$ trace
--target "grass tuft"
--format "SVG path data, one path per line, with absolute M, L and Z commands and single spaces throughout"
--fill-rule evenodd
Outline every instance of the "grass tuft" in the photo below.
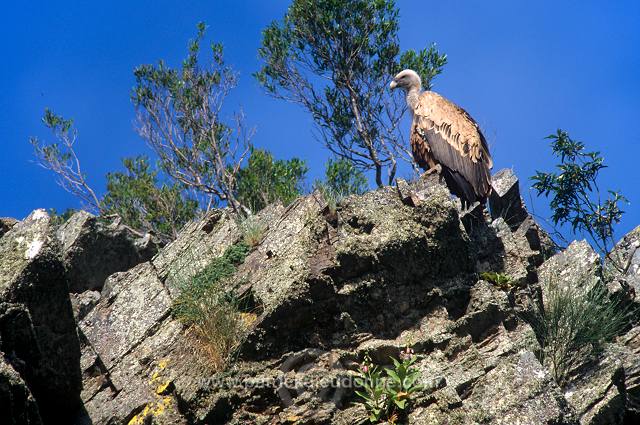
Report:
M 227 363 L 230 356 L 238 346 L 251 323 L 247 318 L 247 312 L 243 311 L 245 301 L 234 296 L 229 292 L 225 290 L 224 281 L 234 274 L 238 265 L 244 262 L 250 248 L 242 242 L 229 247 L 221 257 L 216 258 L 200 272 L 191 277 L 183 280 L 175 279 L 180 294 L 174 301 L 172 307 L 172 313 L 175 318 L 193 330 L 204 344 L 211 362 L 217 370 L 222 369 Z
M 264 224 L 254 216 L 251 216 L 246 218 L 240 223 L 240 227 L 243 235 L 243 241 L 248 247 L 253 248 L 259 245 L 263 238 L 268 227 Z
M 551 372 L 557 383 L 562 386 L 567 383 L 568 376 L 573 369 L 583 363 L 593 359 L 603 349 L 604 344 L 612 340 L 623 331 L 629 323 L 629 309 L 616 300 L 611 298 L 606 286 L 602 281 L 594 277 L 580 277 L 568 285 L 554 281 L 548 282 L 548 292 L 544 306 L 535 313 L 531 322 L 541 347 L 539 354 L 540 360 Z
M 321 182 L 316 182 L 315 189 L 319 191 L 327 203 L 328 210 L 330 214 L 335 215 L 338 207 L 340 203 L 347 195 L 346 195 L 326 184 Z

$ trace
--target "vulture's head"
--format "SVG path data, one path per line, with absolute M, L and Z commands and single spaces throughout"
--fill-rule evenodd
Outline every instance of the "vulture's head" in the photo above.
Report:
M 405 69 L 396 75 L 393 79 L 390 84 L 390 89 L 401 88 L 407 91 L 413 90 L 415 89 L 420 90 L 421 86 L 421 80 L 418 74 L 414 71 L 410 69 Z

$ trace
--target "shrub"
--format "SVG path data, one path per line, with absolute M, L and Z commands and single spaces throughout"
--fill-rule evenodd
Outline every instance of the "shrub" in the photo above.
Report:
M 610 297 L 607 288 L 601 280 L 593 277 L 589 278 L 581 277 L 567 285 L 563 285 L 553 280 L 546 282 L 548 289 L 543 307 L 538 310 L 533 317 L 532 324 L 541 347 L 540 354 L 541 363 L 548 367 L 559 386 L 564 384 L 570 371 L 581 363 L 589 360 L 601 350 L 604 344 L 618 335 L 629 323 L 629 309 Z
M 115 214 L 119 215 L 125 224 L 140 232 L 152 232 L 166 242 L 175 238 L 179 229 L 189 220 L 195 217 L 198 207 L 197 202 L 187 197 L 181 185 L 160 183 L 158 170 L 152 170 L 146 157 L 128 158 L 122 159 L 126 172 L 107 173 L 107 192 L 101 199 L 91 187 L 82 169 L 80 160 L 75 151 L 77 132 L 71 119 L 66 119 L 46 108 L 42 121 L 53 133 L 57 141 L 53 143 L 46 143 L 35 138 L 31 138 L 36 158 L 41 166 L 54 172 L 58 178 L 58 184 L 81 200 L 83 206 L 91 211 L 102 215 Z M 75 210 L 69 209 L 60 217 L 53 216 L 54 223 L 62 224 Z
M 132 96 L 137 115 L 138 131 L 159 159 L 159 168 L 151 167 L 146 156 L 123 159 L 125 171 L 107 173 L 107 193 L 102 199 L 89 183 L 76 152 L 77 132 L 72 121 L 46 109 L 42 121 L 53 133 L 56 142 L 47 143 L 35 138 L 30 139 L 39 165 L 56 173 L 60 186 L 80 199 L 84 207 L 97 214 L 118 214 L 126 225 L 141 232 L 151 231 L 167 242 L 174 239 L 182 226 L 197 215 L 201 208 L 207 210 L 216 206 L 227 206 L 240 215 L 247 215 L 249 205 L 256 211 L 276 200 L 287 204 L 300 195 L 307 169 L 305 162 L 295 158 L 287 161 L 274 160 L 271 154 L 263 150 L 252 150 L 250 142 L 253 131 L 245 127 L 242 113 L 236 114 L 233 120 L 224 121 L 220 112 L 226 96 L 235 87 L 237 76 L 224 62 L 221 43 L 211 44 L 211 60 L 205 67 L 200 58 L 200 46 L 204 39 L 205 25 L 200 22 L 196 38 L 190 42 L 187 56 L 180 68 L 171 68 L 161 61 L 156 65 L 141 65 L 133 71 L 136 81 Z M 252 152 L 247 165 L 245 158 Z
M 354 194 L 364 194 L 368 189 L 367 180 L 363 173 L 348 160 L 341 158 L 331 159 L 327 162 L 325 172 L 325 181 L 315 181 L 314 188 L 320 191 L 328 205 L 330 212 L 335 213 L 338 205 L 344 197 Z
M 242 204 L 248 207 L 254 212 L 258 212 L 271 203 L 279 202 L 287 206 L 302 193 L 302 187 L 308 168 L 305 162 L 297 158 L 293 158 L 289 160 L 274 160 L 273 155 L 267 151 L 260 149 L 253 149 L 246 166 L 238 170 L 237 179 L 237 197 Z
M 327 203 L 327 206 L 331 214 L 335 214 L 337 210 L 339 204 L 343 198 L 342 194 L 338 193 L 328 186 L 322 182 L 316 182 L 315 189 L 319 191 L 322 196 Z
M 152 170 L 146 157 L 141 156 L 134 158 L 126 158 L 122 161 L 127 172 L 113 172 L 107 174 L 107 192 L 102 201 L 104 212 L 108 214 L 116 214 L 122 218 L 123 222 L 135 229 L 147 232 L 152 232 L 166 242 L 173 240 L 184 224 L 196 216 L 198 209 L 197 201 L 188 197 L 181 186 L 175 183 L 171 184 L 158 182 L 158 170 Z
M 553 154 L 561 160 L 557 167 L 557 172 L 538 172 L 531 178 L 534 182 L 533 187 L 537 191 L 539 196 L 551 197 L 550 206 L 553 213 L 552 218 L 554 224 L 570 224 L 573 232 L 583 232 L 602 254 L 607 256 L 614 243 L 614 226 L 620 222 L 624 212 L 620 207 L 620 203 L 628 202 L 620 193 L 609 190 L 606 197 L 601 192 L 597 181 L 600 171 L 605 168 L 604 159 L 599 152 L 588 152 L 584 143 L 574 140 L 564 131 L 559 129 L 556 134 L 549 135 Z M 612 259 L 618 269 L 624 268 L 616 259 Z
M 68 208 L 59 215 L 55 208 L 50 208 L 49 213 L 51 220 L 52 226 L 61 226 L 67 222 L 78 210 L 72 208 Z
M 333 192 L 342 196 L 347 196 L 353 194 L 364 194 L 368 189 L 368 184 L 365 175 L 350 162 L 342 158 L 336 159 L 329 159 L 326 165 L 325 174 L 325 180 L 324 185 Z
M 240 227 L 242 232 L 244 242 L 248 247 L 252 248 L 258 245 L 261 241 L 265 233 L 267 227 L 257 217 L 253 215 L 243 219 L 240 223 Z
M 236 267 L 244 261 L 249 250 L 248 246 L 243 243 L 239 243 L 228 248 L 222 256 L 215 259 L 200 272 L 189 278 L 184 279 L 174 273 L 172 279 L 180 292 L 174 301 L 172 307 L 172 313 L 174 317 L 184 324 L 194 329 L 206 347 L 211 363 L 218 370 L 224 367 L 242 339 L 250 322 L 250 313 L 245 312 L 245 300 L 235 297 L 224 289 L 224 281 L 235 273 Z

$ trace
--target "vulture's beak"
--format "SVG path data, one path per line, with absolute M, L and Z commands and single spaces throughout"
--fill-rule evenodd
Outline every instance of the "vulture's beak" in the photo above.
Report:
M 397 87 L 397 83 L 394 78 L 394 80 L 391 81 L 390 85 L 390 89 L 392 90 L 396 88 Z

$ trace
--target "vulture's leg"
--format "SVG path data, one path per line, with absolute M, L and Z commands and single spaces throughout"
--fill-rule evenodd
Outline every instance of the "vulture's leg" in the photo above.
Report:
M 439 175 L 441 175 L 442 171 L 442 167 L 439 163 L 437 164 L 436 164 L 430 168 L 424 173 L 427 175 L 432 175 L 430 174 L 436 173 Z
M 437 163 L 436 164 L 431 166 L 425 173 L 425 176 L 428 176 L 432 174 L 437 174 L 439 177 L 439 182 L 442 183 L 444 178 L 444 177 L 442 173 L 442 168 L 441 164 Z

